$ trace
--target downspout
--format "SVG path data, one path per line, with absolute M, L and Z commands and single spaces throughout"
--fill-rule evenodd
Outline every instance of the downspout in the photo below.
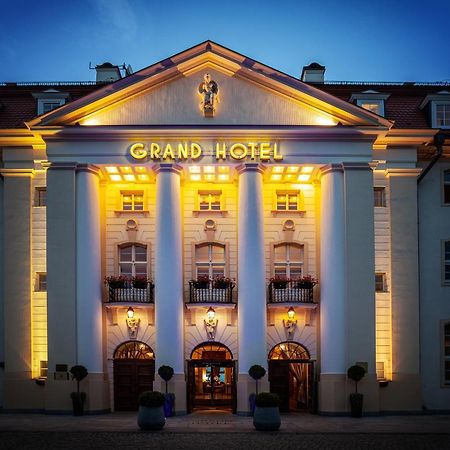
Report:
M 445 135 L 441 133 L 437 133 L 434 137 L 434 144 L 436 148 L 436 154 L 435 154 L 430 162 L 424 170 L 422 171 L 417 179 L 417 184 L 419 185 L 422 180 L 432 168 L 435 164 L 441 157 L 443 153 L 443 145 L 445 141 Z

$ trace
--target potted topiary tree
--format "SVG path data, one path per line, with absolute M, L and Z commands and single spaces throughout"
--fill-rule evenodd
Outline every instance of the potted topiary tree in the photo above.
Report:
M 281 422 L 280 414 L 279 410 L 280 400 L 277 394 L 266 392 L 262 392 L 256 396 L 256 404 L 253 419 L 253 423 L 256 429 L 260 431 L 276 431 L 280 428 Z
M 165 418 L 163 406 L 164 404 L 165 398 L 162 393 L 155 391 L 144 391 L 139 397 L 139 406 L 137 423 L 140 429 L 149 431 L 160 430 L 165 426 Z
M 262 366 L 258 365 L 252 365 L 249 370 L 248 372 L 250 376 L 250 377 L 254 379 L 256 384 L 255 394 L 251 394 L 249 398 L 250 408 L 250 410 L 252 414 L 254 413 L 256 397 L 258 394 L 258 381 L 266 374 L 266 370 Z
M 172 367 L 165 365 L 159 366 L 158 372 L 159 376 L 165 381 L 165 393 L 164 398 L 165 396 L 164 409 L 165 417 L 171 417 L 173 414 L 173 409 L 175 397 L 174 393 L 168 393 L 168 381 L 173 377 L 174 371 Z
M 77 380 L 77 392 L 72 392 L 71 396 L 73 408 L 73 416 L 82 416 L 84 413 L 84 406 L 86 395 L 84 392 L 80 392 L 80 382 L 89 374 L 85 366 L 79 365 L 75 365 L 69 370 L 72 375 L 72 379 Z
M 358 383 L 365 375 L 366 371 L 364 368 L 358 365 L 353 365 L 348 369 L 347 373 L 348 377 L 355 382 L 355 393 L 350 393 L 351 417 L 362 417 L 363 401 L 363 395 L 359 393 L 357 389 Z

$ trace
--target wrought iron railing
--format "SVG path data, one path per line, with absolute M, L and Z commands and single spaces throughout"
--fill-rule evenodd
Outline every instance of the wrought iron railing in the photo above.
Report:
M 201 283 L 194 281 L 189 281 L 189 303 L 233 303 L 233 295 L 234 283 L 230 283 L 229 285 L 223 287 L 219 287 L 212 281 Z
M 297 303 L 313 303 L 313 285 L 309 285 L 295 280 L 289 280 L 285 281 L 271 281 L 268 286 L 268 299 L 269 303 L 286 303 L 290 302 Z
M 139 284 L 131 281 L 126 281 L 121 285 L 119 285 L 110 283 L 107 288 L 108 290 L 108 295 L 107 302 L 115 303 L 116 302 L 124 302 L 147 303 L 154 303 L 154 285 L 151 281 Z

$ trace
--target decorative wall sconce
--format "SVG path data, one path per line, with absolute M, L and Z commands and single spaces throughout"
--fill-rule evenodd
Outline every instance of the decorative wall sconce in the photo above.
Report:
M 140 319 L 135 317 L 134 313 L 134 309 L 130 306 L 127 311 L 127 315 L 126 322 L 130 339 L 136 339 L 139 326 L 140 322 Z
M 215 317 L 215 310 L 211 307 L 210 307 L 207 312 L 207 319 L 204 319 L 204 322 L 207 334 L 208 340 L 214 340 L 215 338 L 216 330 L 218 322 L 218 321 Z
M 287 320 L 283 319 L 283 323 L 286 333 L 287 340 L 292 340 L 294 336 L 296 325 L 297 327 L 297 321 L 295 318 L 295 311 L 293 307 L 290 307 L 287 313 L 288 318 Z

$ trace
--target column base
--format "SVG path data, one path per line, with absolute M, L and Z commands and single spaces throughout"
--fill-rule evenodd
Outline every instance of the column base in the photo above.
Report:
M 5 373 L 3 379 L 3 410 L 6 412 L 43 412 L 45 405 L 45 388 L 37 384 L 35 380 L 31 378 L 31 372 L 25 373 Z
M 236 413 L 239 415 L 247 416 L 251 415 L 250 405 L 249 400 L 250 395 L 256 393 L 256 383 L 254 379 L 250 377 L 247 373 L 242 373 L 244 374 L 239 374 L 237 383 L 236 388 L 237 402 L 237 406 Z M 258 392 L 269 392 L 269 383 L 267 373 L 263 378 L 258 381 Z
M 106 374 L 98 373 L 92 373 L 87 376 L 87 378 L 80 383 L 80 391 L 86 393 L 86 401 L 84 407 L 85 414 L 94 414 L 109 413 L 111 410 L 109 396 L 109 385 Z M 45 412 L 51 414 L 72 414 L 73 410 L 71 396 L 71 392 L 76 392 L 76 382 L 71 380 L 53 380 L 53 373 L 49 373 L 49 378 L 46 382 L 45 391 Z
M 168 392 L 175 394 L 175 415 L 179 416 L 187 414 L 187 390 L 185 374 L 181 373 L 182 374 L 174 374 L 172 379 L 168 382 Z M 165 382 L 158 376 L 156 376 L 153 386 L 153 391 L 160 391 L 161 393 L 165 393 Z

